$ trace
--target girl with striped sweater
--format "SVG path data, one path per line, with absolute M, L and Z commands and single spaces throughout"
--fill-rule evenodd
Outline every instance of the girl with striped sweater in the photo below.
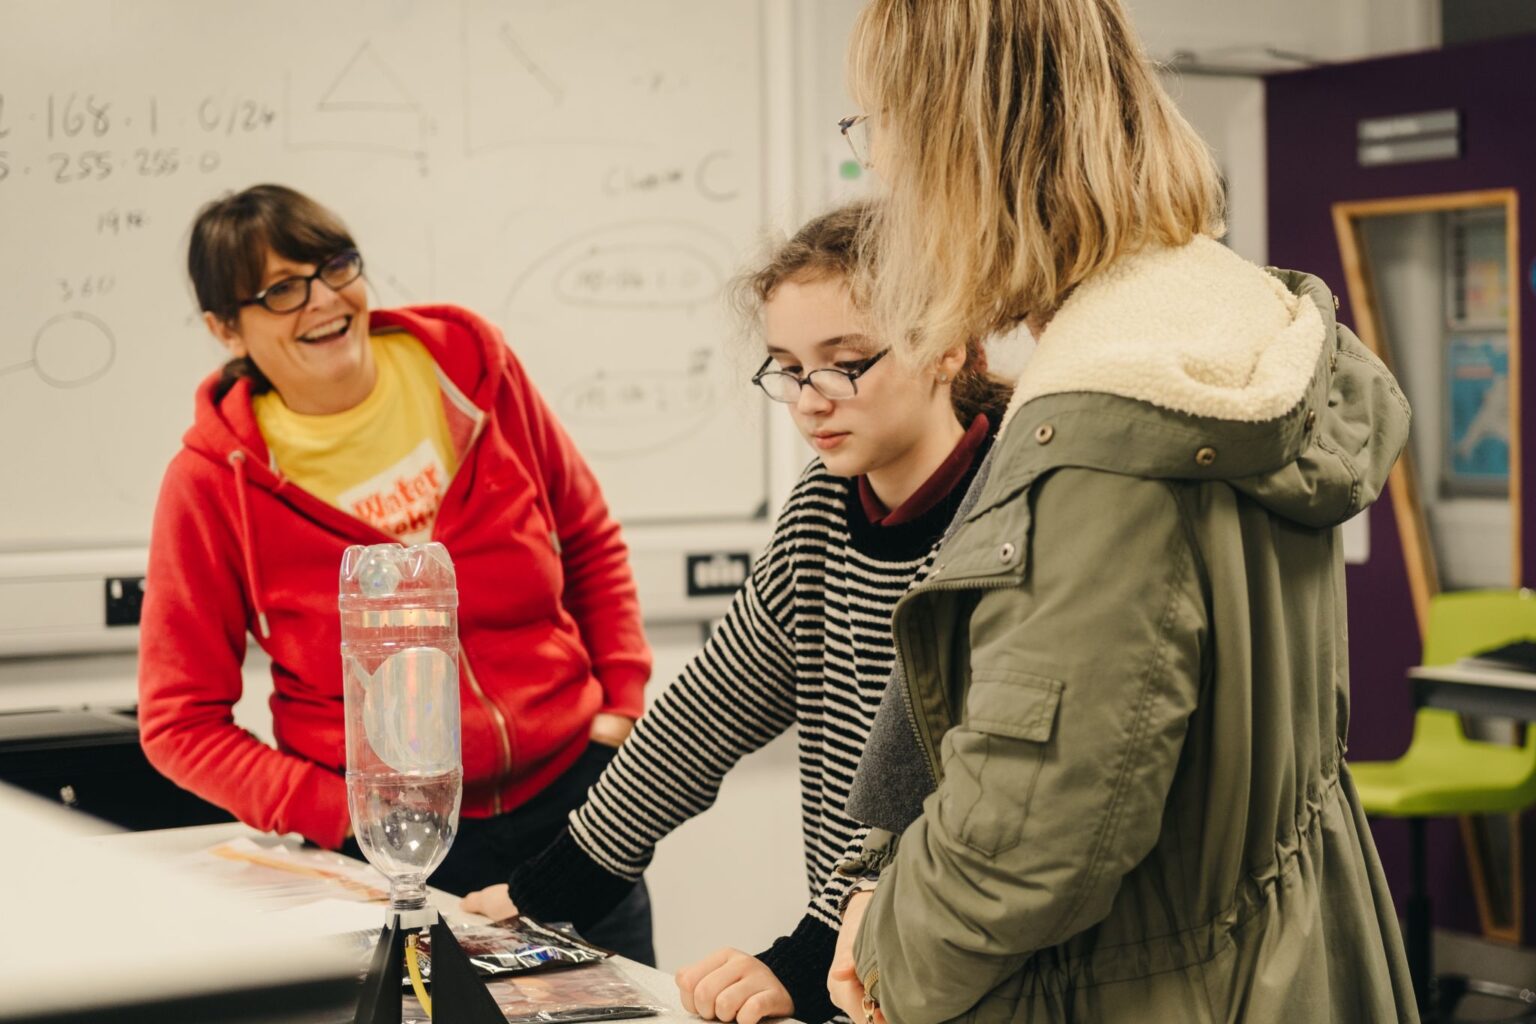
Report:
M 835 1016 L 825 988 L 847 880 L 832 870 L 864 837 L 844 811 L 845 798 L 893 663 L 888 621 L 897 601 L 923 574 L 996 429 L 1009 389 L 987 374 L 980 344 L 954 348 L 932 365 L 909 365 L 869 335 L 856 297 L 850 293 L 867 208 L 856 203 L 813 220 L 738 284 L 738 304 L 762 329 L 766 359 L 752 381 L 786 410 L 819 457 L 805 469 L 778 519 L 772 538 L 711 638 L 646 714 L 554 843 L 516 869 L 508 882 L 468 896 L 465 907 L 499 918 L 520 910 L 535 917 L 585 924 L 598 919 L 627 894 L 650 862 L 656 842 L 713 803 L 724 775 L 742 758 L 796 725 L 809 903 L 792 932 L 755 956 L 726 948 L 677 973 L 683 1004 L 704 1018 L 753 1024 L 767 1016 L 793 1016 L 812 1024 Z

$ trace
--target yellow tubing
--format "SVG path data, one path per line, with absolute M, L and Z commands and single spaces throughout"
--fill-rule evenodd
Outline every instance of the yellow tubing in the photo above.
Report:
M 407 937 L 407 942 L 405 954 L 407 966 L 413 990 L 428 1018 L 432 1017 L 431 1001 L 426 991 L 424 982 L 420 970 L 417 945 L 418 935 L 414 933 Z

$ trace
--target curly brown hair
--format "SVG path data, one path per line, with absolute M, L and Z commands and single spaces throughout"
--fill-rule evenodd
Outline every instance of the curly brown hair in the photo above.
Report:
M 770 301 L 780 285 L 787 281 L 804 282 L 839 280 L 856 289 L 860 280 L 860 261 L 872 255 L 872 240 L 865 235 L 876 203 L 866 200 L 839 206 L 810 220 L 791 237 L 771 247 L 759 264 L 739 276 L 732 287 L 732 304 L 746 323 L 760 324 L 763 306 Z M 978 414 L 985 413 L 993 424 L 998 423 L 1012 394 L 1012 384 L 989 373 L 982 338 L 974 338 L 965 343 L 966 362 L 950 385 L 950 400 L 960 423 L 967 427 Z M 854 293 L 854 303 L 864 308 L 864 296 Z

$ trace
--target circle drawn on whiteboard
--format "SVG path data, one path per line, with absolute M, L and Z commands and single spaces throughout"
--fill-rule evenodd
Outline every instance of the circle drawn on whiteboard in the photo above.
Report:
M 709 229 L 685 222 L 654 221 L 611 224 L 573 236 L 534 259 L 512 283 L 502 307 L 504 318 L 515 318 L 522 310 L 535 309 L 546 295 L 565 306 L 589 310 L 675 310 L 686 315 L 693 310 L 713 305 L 725 281 L 735 250 L 728 239 Z
M 584 452 L 596 457 L 627 458 L 661 452 L 703 429 L 721 405 L 720 371 L 712 365 L 718 330 L 711 318 L 735 253 L 729 239 L 710 228 L 684 221 L 657 220 L 608 224 L 573 235 L 536 257 L 512 282 L 500 311 L 502 325 L 515 334 L 533 332 L 580 355 L 582 365 L 605 367 L 568 377 L 552 393 L 552 403 Z M 615 346 L 611 357 L 603 358 L 606 345 Z
M 553 293 L 565 305 L 600 308 L 692 307 L 713 301 L 724 281 L 707 253 L 689 245 L 672 242 L 597 244 L 578 254 L 555 273 Z
M 69 312 L 55 316 L 42 325 L 34 336 L 31 367 L 42 381 L 52 387 L 64 389 L 79 387 L 98 379 L 109 371 L 115 361 L 116 347 L 115 337 L 106 323 L 90 314 L 79 312 Z
M 706 352 L 697 354 L 690 369 L 669 372 L 664 370 L 613 375 L 600 371 L 576 381 L 555 400 L 563 422 L 580 432 L 583 450 L 599 456 L 633 456 L 660 450 L 699 429 L 714 411 L 718 400 Z
M 730 151 L 719 150 L 709 153 L 698 163 L 695 174 L 695 184 L 702 197 L 712 201 L 723 202 L 734 200 L 740 195 L 740 191 L 731 177 L 731 166 L 733 155 Z

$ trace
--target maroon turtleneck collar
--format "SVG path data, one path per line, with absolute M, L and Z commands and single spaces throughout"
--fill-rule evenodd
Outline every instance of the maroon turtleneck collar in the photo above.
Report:
M 970 469 L 977 453 L 989 433 L 990 424 L 986 414 L 977 414 L 966 432 L 946 459 L 914 493 L 895 510 L 889 510 L 875 493 L 866 476 L 857 477 L 860 501 L 866 517 L 872 525 L 894 526 L 917 519 L 944 499 Z

